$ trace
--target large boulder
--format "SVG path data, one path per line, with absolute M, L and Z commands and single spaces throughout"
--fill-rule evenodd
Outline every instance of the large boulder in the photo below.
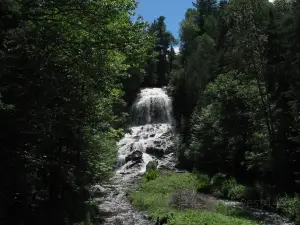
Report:
M 148 146 L 146 149 L 146 153 L 147 153 L 151 155 L 153 155 L 157 157 L 162 157 L 165 153 L 165 152 L 164 148 L 162 148 L 154 146 Z
M 139 163 L 142 162 L 143 158 L 143 153 L 141 151 L 137 150 L 135 151 L 129 155 L 125 158 L 125 162 L 132 161 L 137 162 L 135 163 Z
M 150 161 L 146 166 L 146 171 L 155 170 L 156 170 L 158 165 L 157 162 L 153 161 Z

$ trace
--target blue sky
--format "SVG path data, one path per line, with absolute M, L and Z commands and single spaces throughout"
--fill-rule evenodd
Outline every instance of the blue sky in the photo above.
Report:
M 157 18 L 160 16 L 165 16 L 166 18 L 167 29 L 171 32 L 172 32 L 175 37 L 175 38 L 179 38 L 179 24 L 184 17 L 187 9 L 192 7 L 192 0 L 137 0 L 139 1 L 139 5 L 137 10 L 136 11 L 137 15 L 141 15 L 144 19 L 144 20 L 149 22 L 150 23 L 151 23 Z
M 137 15 L 141 15 L 144 19 L 150 23 L 151 23 L 157 18 L 160 16 L 165 16 L 166 18 L 166 22 L 168 30 L 172 32 L 175 37 L 175 38 L 179 38 L 179 24 L 184 18 L 185 13 L 187 9 L 193 7 L 192 4 L 193 0 L 137 0 L 139 3 L 138 9 L 136 11 Z M 275 0 L 270 0 L 268 1 L 272 2 Z

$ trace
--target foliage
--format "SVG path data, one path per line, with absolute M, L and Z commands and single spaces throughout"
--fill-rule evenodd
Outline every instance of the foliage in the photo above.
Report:
M 155 37 L 155 45 L 152 50 L 153 53 L 153 57 L 149 59 L 147 63 L 145 68 L 146 72 L 145 78 L 143 82 L 143 86 L 150 87 L 157 86 L 159 87 L 168 85 L 168 76 L 174 67 L 172 62 L 176 59 L 176 55 L 174 50 L 173 45 L 175 45 L 175 39 L 171 33 L 167 31 L 167 27 L 165 23 L 165 16 L 161 16 L 155 20 L 150 26 L 148 30 L 149 34 Z
M 172 73 L 169 89 L 173 99 L 174 113 L 181 135 L 178 139 L 178 152 L 179 166 L 191 170 L 195 168 L 212 176 L 217 173 L 223 173 L 250 187 L 255 187 L 251 190 L 247 188 L 244 198 L 273 198 L 286 192 L 292 195 L 299 192 L 299 164 L 300 160 L 299 143 L 299 86 L 300 50 L 299 46 L 300 22 L 300 2 L 295 0 L 277 0 L 272 3 L 266 0 L 243 0 L 221 1 L 200 0 L 195 2 L 194 7 L 187 10 L 185 18 L 181 23 L 180 33 L 181 45 L 179 60 L 180 63 Z M 231 198 L 241 198 L 244 187 L 238 185 L 233 182 L 224 185 L 224 193 Z M 218 195 L 222 196 L 222 190 L 217 190 Z M 256 182 L 261 187 L 255 188 Z
M 227 216 L 230 216 L 240 218 L 247 218 L 252 219 L 250 213 L 240 208 L 234 207 L 227 205 L 225 205 L 221 203 L 220 202 L 217 206 L 217 210 L 218 212 Z
M 224 197 L 226 197 L 231 200 L 243 200 L 245 191 L 245 187 L 243 185 L 237 184 L 236 180 L 234 179 L 230 179 L 228 180 L 227 180 L 222 184 L 221 191 L 223 193 Z
M 242 201 L 248 199 L 247 187 L 238 183 L 234 178 L 227 178 L 225 174 L 217 173 L 219 174 L 215 174 L 207 184 L 208 185 L 201 187 L 203 188 L 198 189 L 198 191 L 206 193 L 210 193 L 214 195 L 215 197 L 227 199 L 234 200 Z
M 299 196 L 292 197 L 286 196 L 284 197 L 279 199 L 277 205 L 278 205 L 277 208 L 281 211 L 282 211 L 284 215 L 291 219 L 295 221 L 295 224 L 300 224 L 300 200 Z
M 130 18 L 137 4 L 134 0 L 58 1 L 34 1 L 2 1 L 1 7 L 0 61 L 1 65 L 0 72 L 1 161 L 1 183 L 0 187 L 1 199 L 0 216 L 4 224 L 69 224 L 83 221 L 90 208 L 83 203 L 89 198 L 87 187 L 108 177 L 115 158 L 116 142 L 121 136 L 127 119 L 126 104 L 122 99 L 128 89 L 122 87 L 124 80 L 128 78 L 130 68 L 142 69 L 147 59 L 148 50 L 152 48 L 152 37 L 146 32 L 146 24 L 140 20 L 132 22 Z
M 147 182 L 153 180 L 154 180 L 158 178 L 160 174 L 159 170 L 149 169 L 151 170 L 147 171 L 144 175 L 144 179 L 145 178 Z
M 176 191 L 185 189 L 186 190 L 195 190 L 207 184 L 207 177 L 198 175 L 198 179 L 196 175 L 190 173 L 178 174 L 174 173 L 166 176 L 162 175 L 156 179 L 148 182 L 142 183 L 141 190 L 131 194 L 130 198 L 134 206 L 138 207 L 140 209 L 148 211 L 152 218 L 163 217 L 168 217 L 168 224 L 178 225 L 185 224 L 229 224 L 258 224 L 249 220 L 225 215 L 221 212 L 211 212 L 200 210 L 177 210 L 171 207 L 170 202 L 170 198 Z M 200 177 L 205 178 L 202 181 Z

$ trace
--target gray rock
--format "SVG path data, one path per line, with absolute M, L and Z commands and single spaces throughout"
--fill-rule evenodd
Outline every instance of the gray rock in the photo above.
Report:
M 126 165 L 126 169 L 130 169 L 139 164 L 140 164 L 140 161 L 134 161 L 134 162 L 127 166 Z
M 152 170 L 156 170 L 158 165 L 157 162 L 153 161 L 150 161 L 146 166 L 146 171 Z
M 94 186 L 90 189 L 90 191 L 91 195 L 95 197 L 100 197 L 106 194 L 107 190 L 100 185 L 96 185 Z
M 143 158 L 143 153 L 141 151 L 137 150 L 135 151 L 131 154 L 129 155 L 125 158 L 125 162 L 132 161 L 138 162 L 136 163 L 142 162 Z
M 162 148 L 157 147 L 153 146 L 148 146 L 146 149 L 146 153 L 149 153 L 147 154 L 153 155 L 158 157 L 162 157 L 165 153 L 164 149 Z

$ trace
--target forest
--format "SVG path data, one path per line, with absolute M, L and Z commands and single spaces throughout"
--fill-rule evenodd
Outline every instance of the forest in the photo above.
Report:
M 139 18 L 132 20 L 137 4 L 136 0 L 47 0 L 2 0 L 0 11 L 0 138 L 1 142 L 0 161 L 0 224 L 9 225 L 74 225 L 90 219 L 93 207 L 87 187 L 108 180 L 116 163 L 117 143 L 124 134 L 130 122 L 130 108 L 140 88 L 166 86 L 172 101 L 177 133 L 175 142 L 178 167 L 185 170 L 204 173 L 212 177 L 219 174 L 234 178 L 239 184 L 258 190 L 261 199 L 270 199 L 275 204 L 281 201 L 283 214 L 300 224 L 300 117 L 300 0 L 276 0 L 272 3 L 267 0 L 195 0 L 192 7 L 186 11 L 185 18 L 180 24 L 180 40 L 176 40 L 166 25 L 164 16 L 159 17 L 151 25 Z M 175 53 L 174 47 L 180 45 L 180 53 Z

